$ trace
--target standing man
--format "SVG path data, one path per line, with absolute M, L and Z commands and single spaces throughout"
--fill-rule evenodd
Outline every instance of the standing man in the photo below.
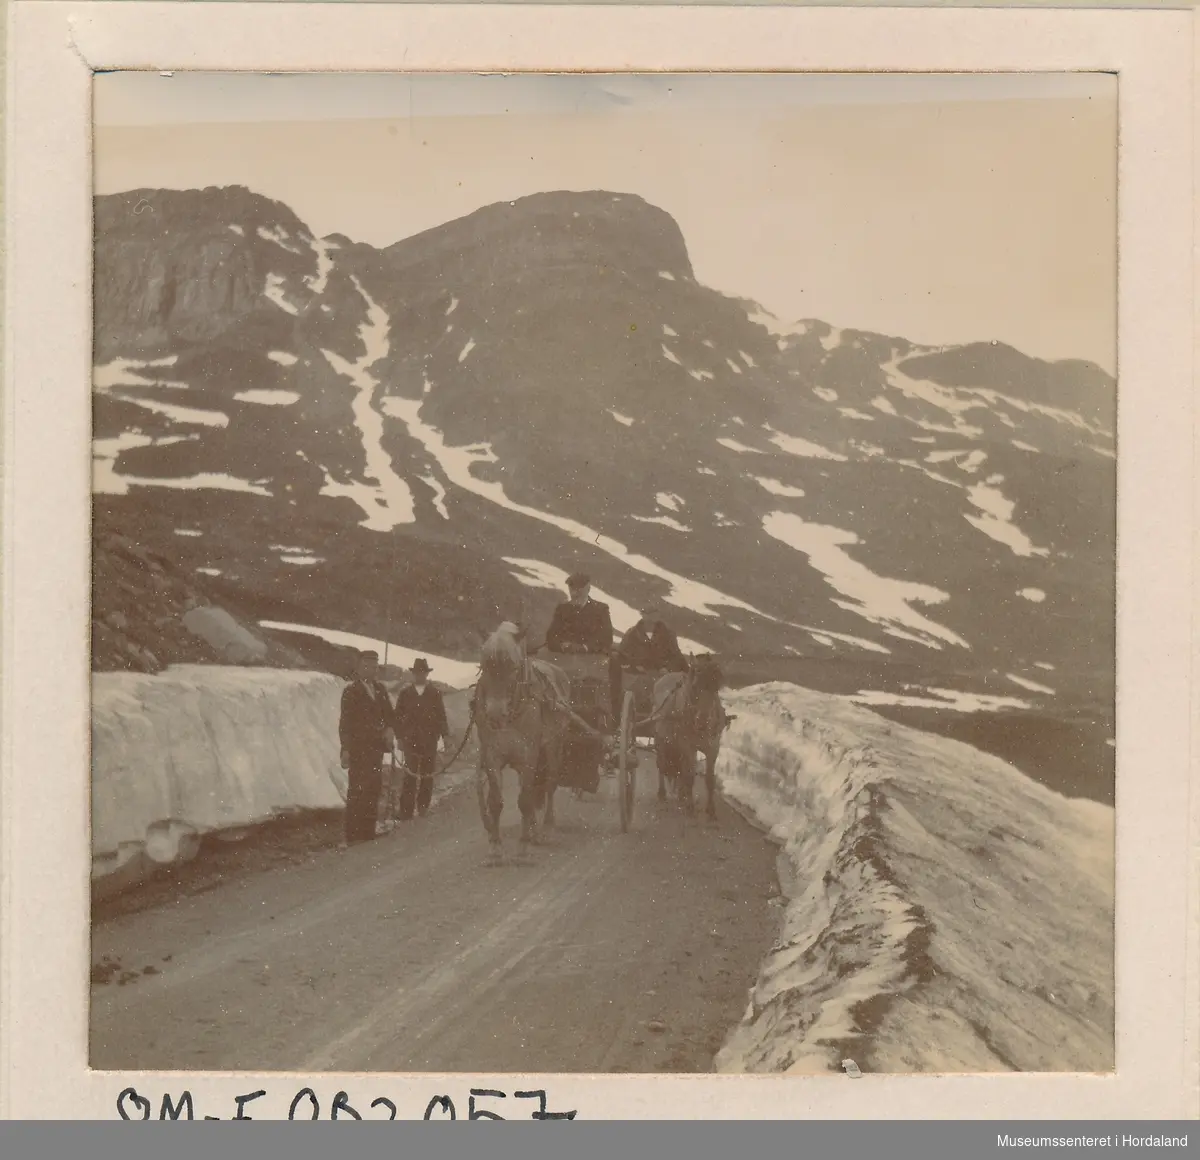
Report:
M 378 655 L 371 652 L 361 652 L 358 657 L 353 678 L 342 694 L 339 728 L 342 767 L 348 771 L 348 786 L 345 815 L 345 833 L 347 845 L 374 839 L 382 784 L 382 756 L 394 744 L 391 703 L 386 690 L 377 678 Z
M 400 803 L 400 821 L 411 820 L 415 802 L 418 815 L 425 816 L 430 804 L 437 751 L 449 743 L 449 726 L 443 699 L 439 690 L 428 682 L 430 667 L 424 658 L 417 658 L 412 667 L 413 683 L 402 689 L 398 697 L 395 713 L 395 735 L 403 749 L 407 768 Z

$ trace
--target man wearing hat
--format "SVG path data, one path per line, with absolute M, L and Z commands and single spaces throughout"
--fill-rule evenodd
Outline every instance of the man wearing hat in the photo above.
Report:
M 431 667 L 424 658 L 418 658 L 412 666 L 413 682 L 399 692 L 394 717 L 396 738 L 403 750 L 407 769 L 401 794 L 399 809 L 401 822 L 411 820 L 415 804 L 418 814 L 424 817 L 430 805 L 437 751 L 449 742 L 449 726 L 442 693 L 427 681 Z
M 613 650 L 613 629 L 608 605 L 590 598 L 590 577 L 583 573 L 575 573 L 566 580 L 570 600 L 557 604 L 544 644 L 551 652 L 600 654 L 609 656 L 609 674 L 610 696 L 614 716 L 619 717 L 622 686 L 622 676 L 620 662 Z
M 613 646 L 613 631 L 608 605 L 590 598 L 590 576 L 576 572 L 567 579 L 569 599 L 557 605 L 545 639 L 546 646 L 551 652 L 568 653 L 589 653 L 610 654 Z
M 647 601 L 643 605 L 639 621 L 624 634 L 619 649 L 619 655 L 623 665 L 631 669 L 652 670 L 686 671 L 687 662 L 679 646 L 676 634 L 661 618 L 653 602 Z
M 382 787 L 382 757 L 393 746 L 392 707 L 386 689 L 377 679 L 378 655 L 372 652 L 361 652 L 357 657 L 353 677 L 342 694 L 339 727 L 342 766 L 349 773 L 345 815 L 345 834 L 347 845 L 375 839 L 379 803 Z

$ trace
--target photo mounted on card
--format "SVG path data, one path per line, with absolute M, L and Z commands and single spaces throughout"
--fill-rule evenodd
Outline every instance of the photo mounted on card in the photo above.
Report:
M 114 71 L 95 75 L 91 972 L 88 1065 L 105 1071 L 813 1075 L 1114 1072 L 1117 83 L 1114 73 L 302 73 Z

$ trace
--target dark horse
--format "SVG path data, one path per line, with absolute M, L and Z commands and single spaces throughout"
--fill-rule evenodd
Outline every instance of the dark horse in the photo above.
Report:
M 561 668 L 544 661 L 527 657 L 520 629 L 505 621 L 483 645 L 479 678 L 474 697 L 474 710 L 480 745 L 477 788 L 481 816 L 493 851 L 498 854 L 501 847 L 499 821 L 503 807 L 502 779 L 504 767 L 511 767 L 519 776 L 518 806 L 522 820 L 521 842 L 536 842 L 538 838 L 536 811 L 545 797 L 544 825 L 554 826 L 553 804 L 568 719 L 565 707 L 569 702 L 570 682 Z
M 679 800 L 688 814 L 694 813 L 693 784 L 696 772 L 696 752 L 702 753 L 705 759 L 706 813 L 711 820 L 716 818 L 716 788 L 715 767 L 722 735 L 730 720 L 721 704 L 719 693 L 722 675 L 719 665 L 712 657 L 702 655 L 691 659 L 685 674 L 671 673 L 659 678 L 654 687 L 654 704 L 656 708 L 655 745 L 659 777 L 658 800 L 666 800 L 666 782 L 671 781 L 677 784 Z

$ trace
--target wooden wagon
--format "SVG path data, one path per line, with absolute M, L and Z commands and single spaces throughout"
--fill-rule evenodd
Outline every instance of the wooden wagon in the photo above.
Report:
M 594 794 L 598 790 L 605 758 L 609 750 L 614 729 L 611 707 L 607 656 L 595 654 L 543 653 L 544 659 L 564 670 L 570 680 L 572 721 L 566 737 L 558 783 L 562 787 Z
M 619 717 L 613 716 L 608 656 L 600 654 L 555 654 L 545 657 L 566 672 L 571 682 L 572 722 L 564 749 L 559 785 L 591 793 L 598 789 L 606 758 L 611 751 L 616 758 L 617 794 L 622 832 L 628 831 L 632 820 L 639 763 L 639 749 L 653 750 L 654 726 L 654 685 L 665 671 L 624 669 L 622 676 L 622 699 Z

